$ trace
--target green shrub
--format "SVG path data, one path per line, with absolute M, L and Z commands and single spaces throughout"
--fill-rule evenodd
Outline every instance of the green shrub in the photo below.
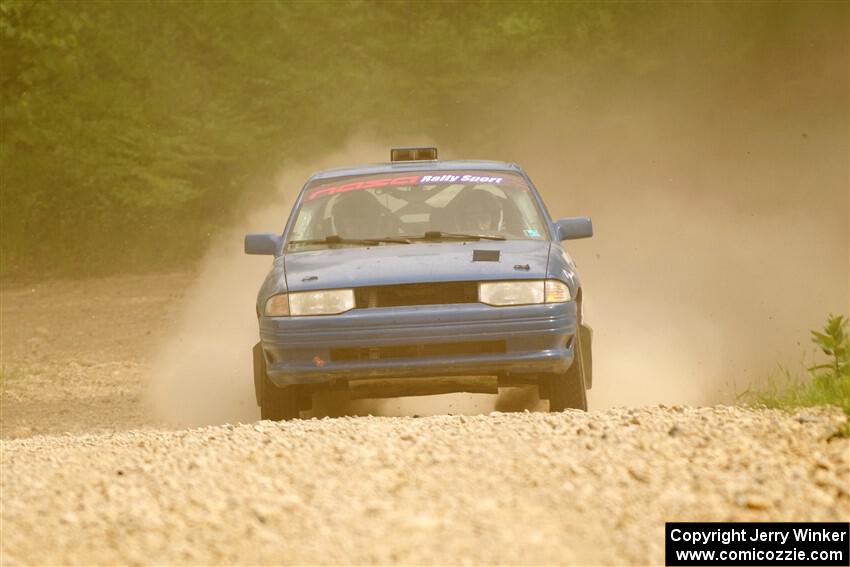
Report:
M 824 383 L 828 385 L 850 378 L 850 336 L 847 331 L 848 321 L 844 316 L 830 315 L 823 333 L 816 331 L 811 332 L 813 341 L 823 352 L 832 359 L 829 363 L 814 365 L 808 369 L 814 381 Z

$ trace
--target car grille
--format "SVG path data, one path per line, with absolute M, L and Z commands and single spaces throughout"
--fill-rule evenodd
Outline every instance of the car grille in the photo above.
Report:
M 357 308 L 409 306 L 443 304 L 474 303 L 478 301 L 478 282 L 473 281 L 465 282 L 455 282 L 425 283 L 359 287 L 354 289 L 355 295 L 355 303 Z
M 374 347 L 331 348 L 330 353 L 331 361 L 348 361 L 443 356 L 473 355 L 502 353 L 506 352 L 505 341 L 475 341 L 471 342 L 436 343 L 413 345 L 398 345 Z

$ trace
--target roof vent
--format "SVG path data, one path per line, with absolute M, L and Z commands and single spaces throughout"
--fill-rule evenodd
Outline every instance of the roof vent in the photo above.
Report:
M 405 147 L 403 148 L 391 148 L 391 162 L 429 161 L 437 161 L 437 147 Z

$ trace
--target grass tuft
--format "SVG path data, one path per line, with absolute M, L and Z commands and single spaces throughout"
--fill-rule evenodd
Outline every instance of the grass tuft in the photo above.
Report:
M 786 368 L 780 366 L 779 375 L 770 377 L 766 386 L 758 391 L 746 391 L 742 396 L 747 400 L 770 408 L 785 409 L 833 405 L 841 408 L 847 418 L 844 423 L 833 435 L 840 437 L 850 437 L 850 336 L 847 318 L 830 314 L 827 323 L 822 331 L 812 331 L 812 342 L 828 357 L 826 361 L 808 367 L 805 372 L 796 375 Z

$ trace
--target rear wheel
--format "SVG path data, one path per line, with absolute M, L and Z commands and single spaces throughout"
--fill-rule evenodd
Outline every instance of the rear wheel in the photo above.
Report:
M 573 362 L 569 369 L 565 373 L 552 375 L 549 379 L 549 402 L 550 412 L 559 412 L 569 408 L 587 411 L 587 400 L 583 369 L 584 359 L 582 348 L 581 333 L 576 333 L 575 338 L 575 348 Z
M 300 417 L 298 393 L 298 386 L 290 386 L 280 387 L 275 385 L 268 377 L 266 370 L 265 358 L 262 353 L 262 346 L 258 343 L 254 348 L 254 365 L 255 385 L 257 400 L 261 410 L 261 418 L 265 420 L 288 420 Z

